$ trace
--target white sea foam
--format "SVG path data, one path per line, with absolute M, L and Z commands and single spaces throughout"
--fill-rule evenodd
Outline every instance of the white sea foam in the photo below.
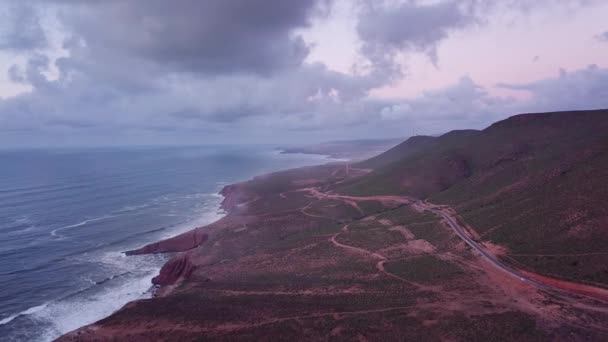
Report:
M 41 327 L 45 327 L 43 332 L 31 340 L 36 341 L 50 341 L 70 331 L 92 323 L 110 315 L 128 302 L 150 296 L 151 280 L 159 272 L 163 256 L 159 255 L 126 256 L 121 252 L 125 246 L 121 246 L 121 251 L 107 251 L 85 257 L 89 261 L 97 262 L 104 268 L 111 270 L 113 276 L 107 277 L 108 281 L 96 282 L 91 279 L 87 279 L 92 286 L 87 290 L 67 298 L 53 302 L 34 307 L 0 321 L 0 325 L 8 323 L 20 316 L 26 316 L 39 323 Z M 147 236 L 152 240 L 168 238 L 211 223 L 222 218 L 226 213 L 218 207 L 224 197 L 217 192 L 189 194 L 182 197 L 191 200 L 202 200 L 200 215 L 196 218 L 162 231 L 156 236 Z M 178 201 L 174 195 L 168 194 L 153 199 L 150 204 L 135 206 L 125 206 L 120 211 L 134 211 L 150 205 L 172 203 Z M 54 229 L 51 233 L 52 236 L 60 236 L 60 231 L 84 226 L 92 222 L 107 219 L 119 215 L 105 215 L 98 217 L 84 220 L 80 222 Z M 318 155 L 298 155 L 280 154 L 279 158 L 290 160 L 291 158 L 305 159 L 312 162 L 317 161 L 331 161 L 336 159 Z M 226 184 L 218 182 L 217 186 L 221 187 Z M 153 241 L 142 241 L 142 245 Z M 139 246 L 129 246 L 135 248 Z
M 70 331 L 95 322 L 110 315 L 128 302 L 138 299 L 150 297 L 151 280 L 159 271 L 165 257 L 160 255 L 125 256 L 121 251 L 106 251 L 95 255 L 85 256 L 85 260 L 99 263 L 114 274 L 100 285 L 92 285 L 89 289 L 64 299 L 34 307 L 0 321 L 0 325 L 8 323 L 20 316 L 27 316 L 40 326 L 45 327 L 41 334 L 33 338 L 33 341 L 50 341 Z M 201 208 L 201 213 L 199 217 L 174 227 L 153 238 L 166 238 L 178 235 L 191 229 L 211 223 L 223 217 L 225 213 L 218 207 L 224 197 L 213 193 L 207 193 L 202 195 L 191 195 L 197 198 L 206 198 Z M 82 226 L 92 221 L 79 223 L 61 228 L 72 228 Z M 92 220 L 106 219 L 106 215 Z M 90 284 L 96 283 L 91 279 L 86 279 Z
M 110 218 L 118 216 L 116 215 L 103 215 L 103 216 L 95 218 L 87 219 L 75 224 L 70 225 L 57 228 L 51 231 L 50 234 L 52 236 L 59 236 L 58 232 L 64 230 L 79 227 L 84 226 L 89 223 L 97 221 L 104 220 Z
M 159 270 L 157 269 L 150 269 L 146 274 L 136 279 L 126 279 L 116 285 L 113 284 L 105 287 L 100 291 L 93 294 L 74 297 L 48 304 L 46 307 L 32 314 L 32 319 L 40 322 L 49 327 L 39 336 L 38 341 L 50 341 L 68 332 L 78 328 L 92 323 L 111 314 L 122 307 L 124 304 L 137 299 L 145 298 L 150 296 L 149 290 L 151 286 L 151 280 Z
M 35 223 L 28 215 L 22 215 L 8 219 L 13 221 L 5 225 L 0 223 L 0 231 L 5 232 L 12 235 L 16 235 L 20 234 L 24 232 L 30 231 L 36 228 Z
M 28 331 L 28 341 L 49 341 L 65 333 L 108 316 L 130 301 L 150 296 L 151 278 L 158 274 L 164 255 L 126 256 L 120 252 L 137 246 L 114 245 L 102 251 L 88 253 L 77 257 L 97 264 L 98 268 L 81 282 L 84 290 L 62 299 L 27 309 L 22 312 L 3 319 L 0 323 L 20 325 L 24 322 L 23 326 L 29 329 L 33 323 L 37 329 Z M 225 213 L 218 208 L 223 197 L 215 192 L 186 195 L 189 203 L 200 203 L 200 215 L 194 219 L 156 233 L 144 234 L 146 241 L 137 241 L 141 245 L 160 239 L 177 235 L 194 228 L 208 224 L 223 217 Z M 53 229 L 50 235 L 61 237 L 62 231 L 85 226 L 93 222 L 127 214 L 113 212 L 108 215 L 90 218 L 77 223 Z M 292 156 L 283 154 L 278 157 L 291 164 L 291 160 L 306 160 L 301 165 L 317 163 L 321 160 L 328 161 L 328 157 L 316 155 L 307 155 Z M 182 194 L 165 194 L 147 202 L 149 206 L 177 203 L 184 198 Z M 121 207 L 126 212 L 142 209 L 136 205 Z M 219 182 L 215 184 L 220 187 L 228 183 Z
M 18 230 L 13 230 L 7 233 L 14 236 L 15 235 L 20 235 L 34 230 L 39 227 L 36 227 L 38 226 L 31 224 L 29 224 Z
M 129 302 L 138 299 L 150 297 L 151 279 L 158 273 L 164 258 L 159 255 L 147 255 L 127 257 L 121 252 L 111 251 L 97 254 L 97 262 L 110 269 L 114 275 L 101 282 L 95 282 L 91 279 L 86 279 L 91 285 L 86 289 L 65 298 L 28 309 L 20 313 L 1 320 L 0 324 L 6 324 L 20 316 L 25 316 L 41 330 L 29 334 L 28 341 L 50 341 L 70 331 L 95 322 L 111 314 Z
M 16 318 L 20 316 L 26 315 L 30 315 L 39 311 L 47 307 L 48 303 L 29 308 L 21 312 L 16 314 L 0 320 L 0 325 L 4 325 L 10 322 Z
M 140 209 L 146 208 L 150 206 L 150 204 L 146 203 L 138 205 L 129 205 L 125 206 L 118 210 L 113 211 L 113 213 L 120 213 L 136 211 Z
M 14 223 L 19 225 L 24 224 L 31 224 L 32 222 L 31 218 L 27 215 L 23 215 L 14 219 Z
M 207 225 L 220 219 L 226 214 L 223 210 L 219 208 L 220 204 L 224 197 L 214 192 L 215 193 L 209 193 L 199 194 L 197 198 L 207 198 L 198 217 L 178 225 L 165 232 L 160 238 L 165 239 L 184 233 L 195 228 Z

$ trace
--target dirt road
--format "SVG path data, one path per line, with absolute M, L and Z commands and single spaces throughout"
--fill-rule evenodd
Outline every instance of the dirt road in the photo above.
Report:
M 450 212 L 446 206 L 440 206 L 406 196 L 349 196 L 323 192 L 316 188 L 306 188 L 301 190 L 309 192 L 313 197 L 320 198 L 327 198 L 345 201 L 367 201 L 372 200 L 379 201 L 384 203 L 389 202 L 401 204 L 410 204 L 416 206 L 422 210 L 431 212 L 443 219 L 447 224 L 459 237 L 485 260 L 504 272 L 524 282 L 543 290 L 555 290 L 563 292 L 576 294 L 585 296 L 608 303 L 608 289 L 601 288 L 589 285 L 576 283 L 544 276 L 527 271 L 517 269 L 508 265 L 501 261 L 478 242 L 470 236 L 467 232 L 458 222 L 455 216 Z

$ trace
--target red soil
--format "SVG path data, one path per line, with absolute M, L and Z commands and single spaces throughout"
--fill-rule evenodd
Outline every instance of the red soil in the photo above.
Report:
M 200 227 L 193 230 L 171 238 L 147 245 L 138 249 L 126 252 L 127 255 L 154 254 L 155 253 L 180 252 L 189 250 L 199 246 L 208 239 L 208 236 Z
M 366 339 L 371 340 L 555 340 L 564 337 L 592 340 L 606 332 L 605 323 L 608 317 L 605 305 L 589 298 L 608 298 L 608 291 L 522 272 L 520 273 L 555 288 L 538 287 L 502 270 L 464 246 L 449 227 L 436 224 L 436 237 L 423 236 L 420 229 L 396 215 L 386 219 L 378 219 L 383 212 L 402 206 L 417 210 L 440 208 L 454 218 L 458 216 L 446 206 L 436 206 L 404 196 L 349 196 L 330 191 L 328 186 L 311 187 L 308 183 L 293 181 L 338 177 L 340 166 L 320 168 L 317 175 L 309 169 L 258 178 L 254 181 L 227 186 L 222 192 L 226 197 L 222 206 L 230 213 L 221 220 L 205 228 L 196 230 L 129 252 L 135 254 L 185 251 L 196 247 L 209 240 L 203 247 L 176 255 L 165 264 L 153 283 L 162 286 L 154 298 L 131 303 L 108 318 L 64 336 L 61 341 L 164 340 L 268 340 L 270 336 L 278 340 L 324 340 L 332 334 L 342 340 Z M 376 201 L 384 211 L 362 217 L 357 209 L 362 201 Z M 437 258 L 450 267 L 424 268 L 424 261 Z M 504 254 L 499 246 L 479 243 L 494 255 Z M 402 273 L 411 261 L 420 271 Z M 337 182 L 345 180 L 357 169 L 347 168 L 343 179 L 331 180 Z M 375 234 L 384 231 L 400 232 L 402 237 L 391 234 Z
M 576 293 L 588 296 L 599 299 L 604 301 L 608 301 L 608 289 L 601 288 L 583 284 L 571 282 L 564 280 L 557 279 L 541 275 L 521 269 L 518 271 L 520 272 L 528 277 L 556 288 L 564 290 L 570 292 Z
M 174 257 L 164 264 L 160 271 L 159 275 L 153 278 L 152 281 L 153 284 L 162 286 L 167 285 L 171 285 L 177 282 L 181 278 L 188 278 L 194 269 L 195 268 L 187 254 L 182 254 Z

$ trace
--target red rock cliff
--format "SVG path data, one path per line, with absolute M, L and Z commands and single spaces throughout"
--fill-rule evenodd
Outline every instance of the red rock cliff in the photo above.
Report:
M 159 253 L 176 252 L 186 251 L 197 247 L 207 240 L 208 236 L 203 231 L 204 228 L 200 227 L 190 231 L 171 238 L 150 244 L 138 249 L 125 252 L 128 255 L 135 255 Z
M 152 280 L 152 284 L 164 286 L 167 285 L 171 285 L 178 281 L 181 278 L 188 278 L 194 269 L 195 267 L 191 262 L 188 254 L 181 254 L 175 256 L 166 263 L 164 264 L 159 273 L 159 275 L 153 278 Z

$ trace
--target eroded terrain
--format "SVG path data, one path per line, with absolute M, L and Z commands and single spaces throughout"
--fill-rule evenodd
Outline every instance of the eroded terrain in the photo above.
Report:
M 188 249 L 194 241 L 201 244 L 196 248 L 176 253 L 162 271 L 156 297 L 130 303 L 112 316 L 62 337 L 63 341 L 114 340 L 146 341 L 151 340 L 323 340 L 448 340 L 452 341 L 497 340 L 535 341 L 540 340 L 604 340 L 608 338 L 608 298 L 601 287 L 577 288 L 515 268 L 510 272 L 486 257 L 483 253 L 502 261 L 506 252 L 499 246 L 484 242 L 451 207 L 440 206 L 405 196 L 346 196 L 335 191 L 342 183 L 366 175 L 370 170 L 335 164 L 280 172 L 226 187 L 224 206 L 230 215 L 215 223 L 186 234 L 166 244 L 173 252 L 181 240 Z M 474 243 L 467 243 L 441 213 L 452 217 Z M 154 252 L 163 252 L 163 242 L 153 247 Z

